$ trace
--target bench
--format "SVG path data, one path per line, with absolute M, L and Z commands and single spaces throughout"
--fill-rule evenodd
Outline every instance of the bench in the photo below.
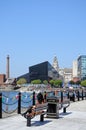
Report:
M 35 116 L 40 115 L 40 121 L 44 121 L 44 117 L 45 113 L 49 118 L 49 114 L 51 115 L 51 114 L 55 114 L 55 118 L 56 117 L 58 116 L 58 112 L 56 112 L 57 111 L 63 108 L 63 112 L 66 113 L 66 109 L 70 104 L 70 100 L 69 99 L 65 99 L 61 102 L 58 101 L 60 100 L 56 100 L 56 103 L 54 103 L 54 99 L 48 99 L 46 103 L 41 104 L 37 104 L 33 106 L 30 107 L 27 112 L 22 115 L 27 119 L 27 126 L 29 126 L 30 128 L 31 124 L 31 118 L 32 120 Z M 47 110 L 51 108 L 49 108 L 49 104 L 51 103 L 51 105 L 54 104 L 59 104 L 55 106 L 59 107 L 55 110 L 56 111 L 53 113 L 51 112 L 49 113 L 50 109 L 49 111 Z M 61 105 L 61 107 L 57 106 L 60 105 Z M 54 115 L 51 116 L 52 117 Z
M 44 104 L 38 104 L 34 106 L 32 106 L 26 114 L 25 116 L 23 113 L 24 116 L 27 120 L 27 126 L 31 126 L 31 118 L 32 120 L 35 116 L 40 115 L 40 121 L 44 121 L 44 116 L 46 113 L 47 107 L 47 103 L 42 103 Z

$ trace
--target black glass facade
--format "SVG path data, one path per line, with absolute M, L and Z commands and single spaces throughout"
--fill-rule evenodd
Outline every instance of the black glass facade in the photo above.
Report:
M 44 62 L 43 62 L 39 64 L 29 67 L 29 75 L 30 81 L 37 79 L 39 79 L 43 81 L 44 80 L 57 79 L 59 77 L 58 73 L 48 61 Z
M 25 74 L 20 76 L 16 78 L 17 82 L 20 78 L 25 78 L 28 84 L 30 82 L 29 73 L 27 73 Z

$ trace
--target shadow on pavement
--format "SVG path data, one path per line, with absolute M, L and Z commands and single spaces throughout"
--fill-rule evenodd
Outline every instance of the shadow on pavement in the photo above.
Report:
M 46 124 L 52 121 L 50 120 L 46 120 L 48 121 L 42 121 L 44 122 L 38 121 L 33 122 L 35 121 L 33 121 L 31 122 L 31 126 L 41 126 Z
M 66 116 L 73 113 L 71 112 L 62 113 L 64 112 L 60 113 L 59 115 L 64 116 Z

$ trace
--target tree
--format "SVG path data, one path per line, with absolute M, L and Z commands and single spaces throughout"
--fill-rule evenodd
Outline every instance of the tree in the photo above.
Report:
M 81 80 L 80 82 L 79 80 L 75 82 L 77 86 L 78 85 L 81 84 Z
M 26 84 L 27 82 L 25 78 L 21 78 L 17 81 L 18 82 L 16 83 L 21 85 L 22 84 Z
M 54 80 L 50 80 L 49 82 L 51 85 L 52 87 L 54 84 Z
M 81 86 L 82 86 L 86 87 L 86 80 L 82 80 L 84 81 L 81 81 Z
M 76 81 L 71 80 L 70 82 L 69 80 L 69 84 L 74 85 L 78 85 L 82 82 L 80 80 Z
M 47 82 L 49 81 L 45 80 L 44 79 L 43 84 L 47 85 L 49 83 Z
M 74 81 L 72 80 L 68 82 L 70 83 L 69 84 L 73 85 L 74 83 Z
M 55 80 L 54 82 L 54 86 L 59 87 L 59 86 L 62 87 L 62 81 L 60 80 Z
M 35 80 L 33 80 L 32 79 L 31 84 L 41 84 L 41 80 L 39 79 Z
M 49 83 L 53 86 L 58 87 L 56 86 L 60 87 L 58 86 L 62 87 L 62 80 L 50 80 Z

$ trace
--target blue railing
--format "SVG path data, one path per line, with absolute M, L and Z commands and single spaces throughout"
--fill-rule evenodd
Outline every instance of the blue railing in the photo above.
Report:
M 26 92 L 22 93 L 14 91 L 9 92 L 5 91 L 1 93 L 0 94 L 0 118 L 5 117 L 6 117 L 11 114 L 11 115 L 15 113 L 21 114 L 19 113 L 21 113 L 23 109 L 27 109 L 28 107 L 33 105 L 33 93 Z

